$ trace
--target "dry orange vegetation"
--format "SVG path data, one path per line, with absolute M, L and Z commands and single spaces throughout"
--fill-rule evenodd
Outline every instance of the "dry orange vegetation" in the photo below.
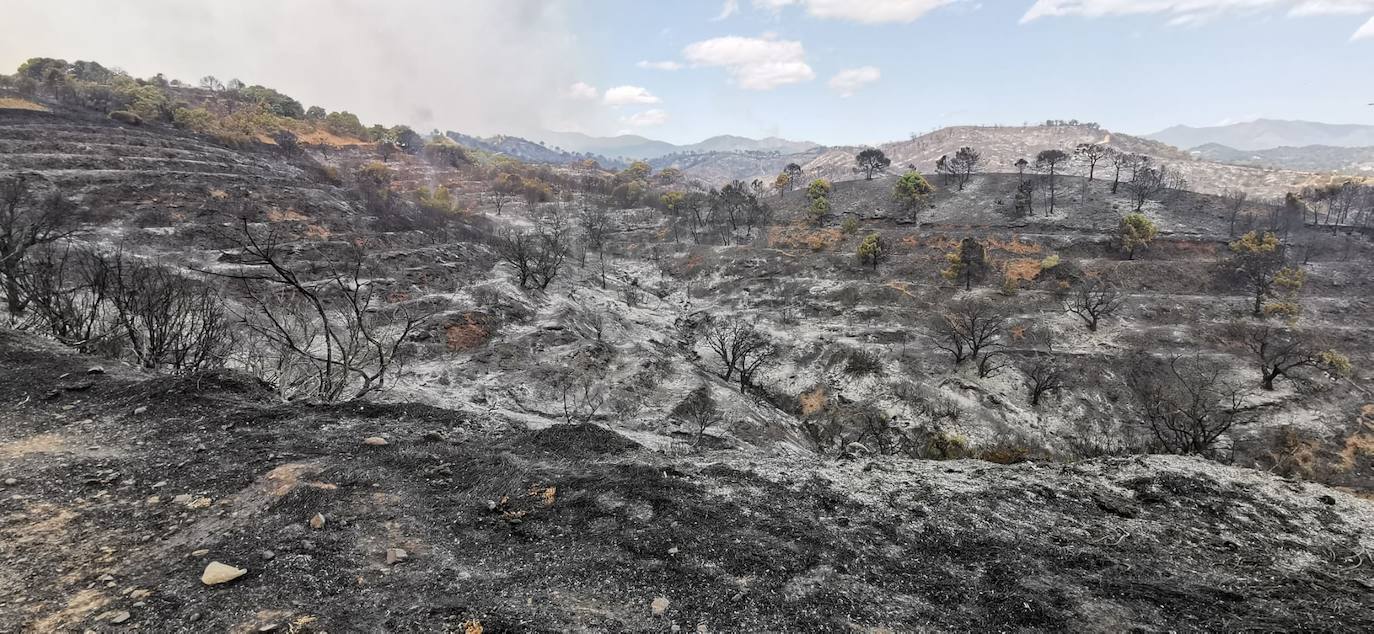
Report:
M 824 386 L 817 386 L 811 391 L 802 393 L 799 397 L 803 416 L 808 416 L 816 413 L 824 409 L 828 400 L 828 395 Z
M 267 217 L 270 222 L 282 222 L 286 221 L 295 222 L 304 222 L 309 220 L 308 217 L 293 209 L 282 210 L 277 208 L 274 208 L 267 211 Z
M 1014 259 L 1006 262 L 1003 268 L 1003 271 L 1006 279 L 1012 281 L 1030 281 L 1035 279 L 1040 273 L 1042 269 L 1040 260 L 1034 259 Z
M 330 146 L 331 147 L 340 147 L 366 145 L 372 144 L 372 142 L 334 134 L 324 129 L 314 129 L 306 131 L 292 131 L 296 134 L 297 142 L 301 144 Z M 259 132 L 254 134 L 254 138 L 259 142 L 270 145 L 276 145 L 276 141 L 267 133 Z
M 942 251 L 951 250 L 959 246 L 959 240 L 951 236 L 938 235 L 926 239 L 925 246 Z M 913 245 L 919 242 L 919 237 L 914 235 L 909 238 Z
M 336 135 L 326 130 L 320 129 L 312 131 L 297 134 L 297 141 L 304 144 L 319 145 L 326 145 L 336 147 L 364 145 L 369 144 L 370 142 L 348 137 Z
M 915 298 L 915 296 L 910 290 L 910 283 L 898 281 L 890 281 L 885 285 L 909 297 Z
M 989 238 L 985 244 L 986 248 L 998 250 L 1019 255 L 1039 254 L 1044 249 L 1039 245 L 1021 242 L 1018 236 L 1013 236 L 1010 242 L 1004 242 L 1000 241 L 995 238 Z
M 0 109 L 10 109 L 27 110 L 47 112 L 49 109 L 43 105 L 27 100 L 19 98 L 0 97 Z
M 912 233 L 902 237 L 899 241 L 902 245 L 913 251 L 918 249 L 922 246 L 921 241 L 921 237 L 917 234 Z
M 1374 456 L 1374 404 L 1369 404 L 1362 407 L 1359 420 L 1360 429 L 1346 438 L 1344 445 L 1339 454 L 1340 460 L 1337 466 L 1343 471 L 1349 471 L 1355 467 L 1360 456 Z
M 839 228 L 813 229 L 796 225 L 792 226 L 775 227 L 770 230 L 769 241 L 769 246 L 776 248 L 807 248 L 813 251 L 821 251 L 838 245 L 843 239 L 843 233 Z

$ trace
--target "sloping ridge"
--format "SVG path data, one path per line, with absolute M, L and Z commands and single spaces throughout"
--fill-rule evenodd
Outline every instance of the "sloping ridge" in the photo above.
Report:
M 879 146 L 892 162 L 891 174 L 913 168 L 929 175 L 934 172 L 936 163 L 941 156 L 952 155 L 962 147 L 971 147 L 982 153 L 984 172 L 1016 172 L 1013 162 L 1023 158 L 1033 163 L 1037 154 L 1043 150 L 1056 149 L 1071 153 L 1080 143 L 1099 143 L 1124 152 L 1149 156 L 1158 164 L 1167 165 L 1187 178 L 1190 188 L 1203 193 L 1219 193 L 1229 188 L 1243 189 L 1256 196 L 1276 196 L 1319 180 L 1318 176 L 1309 173 L 1224 164 L 1198 160 L 1187 152 L 1154 140 L 1111 132 L 1092 125 L 1042 126 L 1020 127 L 994 126 L 960 126 L 941 129 L 909 140 L 890 143 Z M 834 180 L 862 178 L 854 169 L 854 157 L 859 148 L 834 148 L 803 166 L 808 178 L 822 177 Z M 1062 173 L 1087 176 L 1088 168 L 1076 160 L 1064 168 Z M 1111 167 L 1104 161 L 1097 165 L 1096 176 L 1111 178 Z

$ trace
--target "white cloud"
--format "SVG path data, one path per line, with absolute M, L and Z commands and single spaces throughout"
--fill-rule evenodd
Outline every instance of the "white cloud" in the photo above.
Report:
M 851 97 L 864 86 L 880 79 L 881 73 L 878 68 L 871 66 L 865 66 L 856 68 L 844 69 L 831 78 L 828 83 L 829 87 L 839 93 L 841 97 Z
M 675 71 L 682 68 L 682 64 L 678 62 L 670 60 L 664 61 L 651 61 L 645 60 L 637 63 L 636 66 L 643 69 L 670 71 Z
M 1357 40 L 1369 38 L 1374 38 L 1374 17 L 1373 17 L 1367 22 L 1352 36 L 1351 40 Z
M 867 24 L 894 23 L 909 23 L 938 8 L 955 2 L 958 0 L 803 0 L 810 15 L 818 18 L 843 20 Z
M 638 104 L 658 104 L 661 100 L 643 87 L 626 85 L 610 88 L 605 91 L 603 100 L 605 104 L 615 106 Z
M 584 82 L 576 82 L 566 90 L 565 95 L 570 98 L 581 100 L 593 100 L 599 97 L 599 92 L 597 88 Z
M 804 5 L 808 14 L 815 18 L 841 20 L 869 24 L 896 23 L 909 23 L 937 8 L 963 0 L 752 0 L 752 4 L 755 8 L 777 13 L 786 7 L 796 5 Z
M 1299 0 L 1289 12 L 1290 15 L 1298 16 L 1319 15 L 1357 15 L 1374 11 L 1374 0 Z
M 785 7 L 796 4 L 798 0 L 752 0 L 752 5 L 756 8 L 770 11 L 775 13 L 780 11 Z
M 722 21 L 738 13 L 739 9 L 738 0 L 726 0 L 720 12 L 712 21 Z
M 1187 26 L 1200 24 L 1230 14 L 1254 13 L 1260 11 L 1286 9 L 1286 15 L 1294 17 L 1336 15 L 1359 15 L 1374 12 L 1374 0 L 1037 0 L 1020 20 L 1024 23 L 1045 17 L 1077 16 L 1090 18 L 1129 15 L 1162 14 L 1168 16 L 1170 25 Z M 1353 40 L 1374 35 L 1374 28 L 1367 24 L 1354 34 Z
M 690 63 L 701 66 L 726 68 L 738 86 L 750 90 L 769 90 L 783 85 L 812 80 L 816 76 L 805 60 L 805 52 L 801 42 L 778 40 L 771 38 L 756 38 L 729 36 L 689 44 L 682 53 Z
M 660 109 L 651 109 L 620 119 L 624 123 L 636 127 L 645 127 L 662 125 L 668 121 L 668 113 Z

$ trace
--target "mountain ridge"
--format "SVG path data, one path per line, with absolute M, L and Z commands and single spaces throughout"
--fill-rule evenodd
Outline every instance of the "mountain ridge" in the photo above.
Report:
M 1177 125 L 1143 136 L 1149 139 L 1163 142 L 1185 150 L 1209 144 L 1216 144 L 1247 152 L 1284 147 L 1324 146 L 1343 147 L 1363 147 L 1374 146 L 1374 125 L 1356 124 L 1335 124 L 1298 120 L 1258 119 L 1253 121 L 1217 126 L 1194 126 Z
M 756 139 L 738 135 L 724 134 L 713 136 L 696 143 L 679 145 L 638 135 L 619 135 L 608 137 L 598 137 L 575 132 L 547 131 L 530 135 L 529 139 L 568 151 L 645 160 L 655 159 L 674 154 L 713 152 L 744 152 L 775 151 L 785 154 L 797 153 L 824 146 L 810 141 L 794 141 L 773 136 Z

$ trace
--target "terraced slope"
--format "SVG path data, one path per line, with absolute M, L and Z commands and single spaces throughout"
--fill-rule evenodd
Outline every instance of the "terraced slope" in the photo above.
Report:
M 68 113 L 57 114 L 0 108 L 0 173 L 23 173 L 42 179 L 83 205 L 125 217 L 142 214 L 184 215 L 225 209 L 231 200 L 246 201 L 282 212 L 290 210 L 305 214 L 327 213 L 335 216 L 350 213 L 346 195 L 296 163 L 274 154 L 269 148 L 248 152 L 221 147 L 201 139 L 162 128 L 131 126 L 100 118 Z

